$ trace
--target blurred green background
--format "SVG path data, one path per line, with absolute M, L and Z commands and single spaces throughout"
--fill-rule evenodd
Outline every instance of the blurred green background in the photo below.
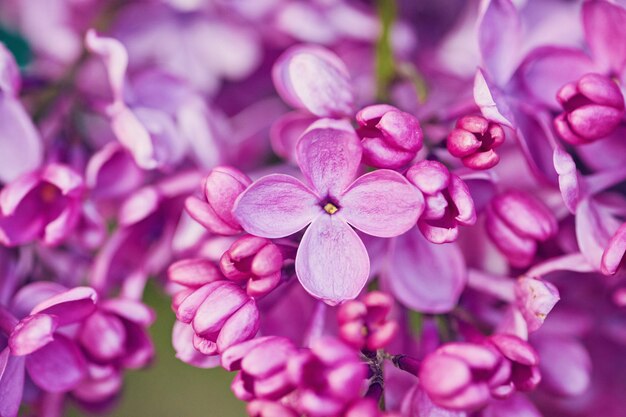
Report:
M 227 372 L 220 368 L 210 369 L 198 369 L 177 360 L 171 342 L 171 333 L 175 318 L 170 308 L 170 299 L 154 285 L 149 285 L 146 290 L 144 301 L 157 311 L 157 320 L 150 330 L 156 349 L 156 359 L 152 366 L 144 371 L 127 371 L 123 394 L 116 408 L 103 416 L 128 417 L 241 417 L 246 415 L 243 402 L 236 399 L 230 390 L 230 383 L 235 374 Z M 73 417 L 93 416 L 71 405 L 66 415 Z

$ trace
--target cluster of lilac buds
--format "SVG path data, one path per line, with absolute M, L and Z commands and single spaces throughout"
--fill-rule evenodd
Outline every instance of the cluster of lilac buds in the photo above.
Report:
M 0 1 L 0 417 L 34 416 L 61 417 L 67 412 L 109 412 L 121 401 L 140 415 L 238 415 L 244 409 L 252 417 L 623 417 L 626 380 L 626 4 L 623 0 L 456 0 L 415 2 L 410 0 L 253 0 L 47 1 Z M 220 384 L 224 369 L 231 373 L 231 401 L 217 407 L 214 389 L 201 388 L 215 409 L 200 408 L 180 394 L 193 395 L 184 372 L 198 372 L 211 384 Z M 124 383 L 129 369 L 162 368 L 168 384 L 153 377 Z M 145 401 L 146 392 L 158 393 L 159 401 Z M 171 362 L 156 357 L 173 348 Z M 162 334 L 172 338 L 160 346 Z

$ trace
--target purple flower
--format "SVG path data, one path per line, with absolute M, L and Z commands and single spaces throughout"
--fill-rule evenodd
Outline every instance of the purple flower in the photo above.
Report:
M 214 168 L 208 175 L 204 181 L 204 201 L 196 197 L 189 197 L 186 201 L 185 205 L 188 213 L 197 221 L 213 233 L 225 235 L 232 235 L 240 233 L 242 229 L 232 212 L 234 204 L 238 196 L 250 185 L 251 181 L 248 177 L 236 168 L 223 166 Z
M 406 175 L 410 182 L 416 186 L 425 196 L 426 207 L 419 220 L 418 225 L 419 229 L 428 240 L 434 243 L 453 242 L 458 236 L 458 225 L 473 225 L 477 219 L 473 201 L 467 186 L 457 175 L 451 173 L 441 162 L 424 160 L 414 165 L 407 171 Z
M 486 229 L 491 239 L 497 247 L 507 258 L 512 265 L 519 268 L 528 266 L 534 258 L 537 247 L 537 242 L 544 241 L 556 234 L 558 228 L 557 221 L 554 215 L 543 203 L 527 193 L 516 190 L 510 190 L 495 197 L 487 208 Z
M 529 332 L 533 332 L 539 329 L 545 320 L 548 314 L 559 300 L 559 293 L 556 287 L 551 283 L 541 279 L 532 277 L 522 276 L 518 280 L 515 286 L 515 293 L 516 303 L 527 324 Z
M 395 169 L 406 165 L 414 158 L 422 146 L 422 131 L 418 120 L 410 114 L 403 112 L 392 106 L 381 104 L 369 106 L 359 111 L 356 115 L 356 120 L 359 125 L 358 134 L 362 139 L 363 151 L 363 162 L 368 165 L 379 168 L 386 168 Z
M 460 158 L 463 164 L 467 167 L 473 169 L 488 169 L 493 167 L 499 162 L 500 158 L 494 149 L 498 147 L 504 143 L 505 135 L 503 128 L 499 123 L 493 122 L 481 116 L 465 116 L 457 121 L 455 129 L 448 135 L 447 142 L 447 148 L 451 155 Z
M 617 83 L 609 77 L 599 74 L 591 73 L 583 76 L 577 82 L 568 83 L 559 90 L 557 98 L 565 111 L 554 119 L 554 127 L 563 140 L 575 145 L 589 143 L 609 135 L 614 132 L 624 116 L 624 98 Z
M 24 175 L 9 184 L 0 191 L 0 242 L 8 246 L 14 246 L 31 242 L 40 239 L 45 245 L 55 245 L 64 240 L 77 224 L 81 210 L 81 200 L 84 188 L 82 178 L 73 170 L 67 166 L 59 164 L 50 164 L 41 169 Z
M 304 109 L 319 117 L 338 117 L 351 116 L 353 112 L 354 100 L 352 88 L 348 71 L 341 59 L 332 52 L 324 48 L 311 45 L 297 45 L 284 52 L 275 63 L 272 70 L 272 78 L 276 89 L 285 102 L 298 109 Z
M 337 313 L 337 317 L 339 324 L 339 333 L 342 340 L 359 350 L 364 349 L 374 351 L 384 348 L 389 344 L 396 334 L 399 326 L 397 322 L 388 318 L 388 316 L 393 306 L 393 300 L 389 295 L 376 291 L 371 292 L 364 296 L 362 300 L 350 300 L 341 305 Z
M 289 360 L 288 367 L 288 372 L 292 381 L 297 385 L 299 393 L 299 411 L 315 417 L 336 416 L 353 401 L 359 397 L 366 377 L 366 367 L 353 350 L 334 338 L 327 337 L 316 340 L 310 350 L 303 351 Z
M 368 234 L 381 237 L 397 236 L 410 229 L 423 209 L 422 196 L 401 174 L 388 170 L 380 170 L 366 174 L 355 180 L 362 152 L 359 139 L 351 128 L 335 125 L 315 125 L 301 137 L 297 147 L 297 160 L 307 184 L 295 178 L 281 174 L 268 175 L 254 182 L 237 200 L 233 213 L 247 233 L 268 238 L 277 238 L 293 234 L 310 224 L 301 241 L 296 257 L 296 273 L 303 287 L 313 295 L 331 304 L 356 297 L 365 284 L 369 274 L 369 259 L 363 243 L 350 225 Z
M 220 260 L 220 268 L 225 277 L 235 282 L 245 283 L 247 292 L 250 296 L 259 297 L 266 294 L 276 287 L 280 282 L 283 263 L 283 257 L 279 247 L 267 239 L 246 235 L 234 242 L 231 246 L 222 256 Z

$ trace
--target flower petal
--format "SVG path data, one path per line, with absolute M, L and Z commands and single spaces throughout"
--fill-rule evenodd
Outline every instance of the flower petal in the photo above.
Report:
M 31 378 L 35 384 L 44 390 L 55 393 L 69 391 L 82 381 L 87 374 L 86 361 L 82 354 L 76 345 L 64 336 L 56 334 L 54 341 L 30 355 L 26 359 L 26 368 Z
M 97 298 L 97 294 L 95 290 L 89 287 L 76 287 L 54 296 L 36 305 L 31 312 L 31 314 L 41 313 L 54 315 L 58 318 L 59 326 L 71 323 L 78 321 L 91 314 L 95 309 L 95 305 Z
M 56 329 L 58 325 L 57 319 L 53 316 L 45 314 L 36 314 L 31 316 L 27 316 L 18 323 L 12 332 L 9 339 L 9 344 L 12 355 L 20 356 L 27 355 L 41 348 L 53 340 L 53 333 Z
M 387 268 L 383 273 L 383 277 L 391 292 L 401 303 L 410 308 L 420 312 L 433 313 L 441 313 L 449 311 L 455 306 L 467 280 L 467 272 L 463 256 L 457 245 L 453 243 L 442 245 L 432 244 L 425 239 L 416 227 L 407 233 L 396 238 L 391 245 Z
M 354 99 L 348 71 L 343 62 L 332 52 L 323 48 L 314 46 L 295 46 L 284 53 L 277 61 L 272 70 L 272 77 L 276 88 L 280 96 L 289 104 L 300 109 L 305 109 L 320 117 L 338 117 L 352 115 Z
M 4 417 L 13 417 L 17 416 L 22 397 L 24 385 L 24 358 L 11 355 L 9 348 L 5 348 L 0 354 L 0 398 L 3 398 L 0 402 L 0 415 Z
M 356 298 L 366 283 L 369 275 L 369 258 L 364 245 L 359 237 L 350 226 L 336 216 L 322 215 L 311 224 L 305 233 L 300 243 L 296 257 L 296 273 L 300 282 L 309 293 L 329 304 L 334 305 L 344 300 Z
M 365 233 L 379 237 L 393 237 L 404 233 L 414 226 L 424 209 L 424 200 L 420 192 L 401 175 L 394 171 L 382 169 L 361 176 L 349 187 L 341 197 L 339 201 L 341 208 L 338 214 L 345 218 L 348 223 Z
M 584 3 L 583 10 L 583 23 L 585 32 L 585 36 L 595 60 L 602 68 L 603 72 L 613 72 L 620 74 L 626 64 L 626 44 L 618 40 L 626 39 L 626 10 L 618 5 L 612 4 L 606 1 L 590 1 Z
M 312 126 L 300 139 L 296 147 L 296 158 L 299 166 L 305 177 L 322 198 L 329 196 L 336 197 L 354 180 L 361 160 L 362 148 L 360 141 L 354 130 L 345 129 L 338 125 L 326 125 L 318 124 Z
M 319 206 L 317 196 L 300 181 L 290 176 L 282 174 L 273 174 L 261 178 L 253 183 L 248 189 L 241 194 L 235 204 L 234 213 L 244 230 L 253 235 L 270 238 L 276 238 L 288 236 L 302 229 L 321 213 L 323 209 Z

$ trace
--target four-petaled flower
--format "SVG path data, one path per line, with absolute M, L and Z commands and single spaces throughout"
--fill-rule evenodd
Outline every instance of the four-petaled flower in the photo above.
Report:
M 382 169 L 355 178 L 361 161 L 362 149 L 359 139 L 353 129 L 347 124 L 322 120 L 312 126 L 299 140 L 296 150 L 297 161 L 307 184 L 289 175 L 273 174 L 258 179 L 241 195 L 235 205 L 234 213 L 244 230 L 253 235 L 269 238 L 279 238 L 294 234 L 310 224 L 303 236 L 296 257 L 296 273 L 302 285 L 308 292 L 332 305 L 357 296 L 367 281 L 369 274 L 369 259 L 365 246 L 351 226 L 369 235 L 380 237 L 398 236 L 413 227 L 424 208 L 423 196 L 403 176 L 394 171 Z

